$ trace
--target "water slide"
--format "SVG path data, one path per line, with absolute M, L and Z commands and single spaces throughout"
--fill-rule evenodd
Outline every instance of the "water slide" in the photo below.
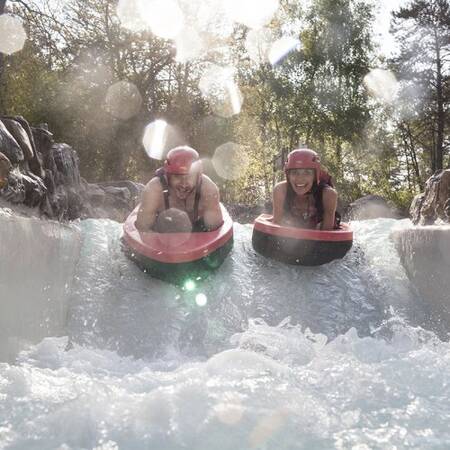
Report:
M 139 270 L 121 251 L 121 224 L 106 220 L 88 220 L 68 225 L 3 214 L 0 218 L 0 401 L 0 448 L 11 449 L 235 449 L 351 448 L 361 444 L 371 448 L 444 448 L 450 444 L 448 404 L 450 400 L 450 345 L 440 340 L 427 320 L 425 302 L 412 290 L 389 236 L 392 231 L 409 227 L 411 222 L 386 219 L 354 222 L 355 243 L 344 259 L 316 268 L 288 266 L 257 255 L 251 245 L 251 226 L 235 224 L 235 247 L 226 261 L 208 281 L 182 289 L 151 278 Z

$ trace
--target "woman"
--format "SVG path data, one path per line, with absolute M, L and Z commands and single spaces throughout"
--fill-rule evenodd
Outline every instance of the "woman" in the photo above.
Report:
M 273 218 L 274 222 L 281 225 L 324 230 L 332 230 L 339 227 L 339 221 L 336 213 L 337 201 L 337 191 L 332 187 L 331 178 L 322 171 L 319 155 L 311 149 L 297 149 L 289 153 L 285 166 L 286 181 L 282 181 L 274 187 L 273 196 Z

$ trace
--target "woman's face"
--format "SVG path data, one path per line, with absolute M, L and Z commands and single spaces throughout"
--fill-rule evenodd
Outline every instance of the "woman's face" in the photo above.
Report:
M 309 192 L 312 188 L 316 178 L 315 173 L 315 169 L 309 168 L 300 168 L 298 169 L 292 169 L 288 171 L 288 179 L 294 191 L 298 195 L 304 195 Z

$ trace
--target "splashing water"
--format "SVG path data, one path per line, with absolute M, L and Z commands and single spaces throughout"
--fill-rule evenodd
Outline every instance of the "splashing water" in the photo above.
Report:
M 251 248 L 251 226 L 235 224 L 235 246 L 229 257 L 212 277 L 189 292 L 148 277 L 123 256 L 120 246 L 120 224 L 105 220 L 87 220 L 79 224 L 83 239 L 80 257 L 72 261 L 75 275 L 71 291 L 65 337 L 49 337 L 20 354 L 15 364 L 0 363 L 0 440 L 5 448 L 103 448 L 211 449 L 374 448 L 446 448 L 450 443 L 448 404 L 450 400 L 450 345 L 416 325 L 422 309 L 408 282 L 388 235 L 394 230 L 411 226 L 408 221 L 382 219 L 353 223 L 356 238 L 354 246 L 344 259 L 318 268 L 291 267 L 260 257 Z M 199 306 L 195 300 L 207 296 L 207 305 Z M 26 253 L 27 243 L 18 242 Z M 23 226 L 18 222 L 16 236 Z

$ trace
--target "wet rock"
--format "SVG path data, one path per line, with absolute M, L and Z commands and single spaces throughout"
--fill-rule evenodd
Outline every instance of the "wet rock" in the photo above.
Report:
M 450 223 L 450 173 L 450 169 L 438 171 L 427 180 L 424 192 L 415 197 L 411 205 L 410 212 L 411 219 L 414 224 L 423 225 L 429 225 L 433 224 L 438 220 L 448 223 Z
M 392 236 L 403 265 L 410 280 L 426 303 L 433 321 L 439 331 L 450 332 L 450 226 L 431 226 L 429 227 L 418 227 L 394 232 Z
M 56 183 L 59 185 L 74 186 L 79 186 L 81 179 L 79 169 L 79 160 L 75 151 L 68 144 L 54 144 L 51 149 L 54 161 L 56 165 L 57 171 L 56 175 L 57 177 Z
M 46 195 L 47 190 L 42 179 L 35 175 L 31 173 L 22 174 L 21 178 L 25 189 L 25 198 L 23 203 L 27 206 L 31 207 L 35 207 L 40 206 Z
M 15 170 L 10 172 L 9 177 L 8 175 L 7 185 L 0 191 L 3 198 L 14 204 L 19 204 L 24 203 L 26 196 L 26 191 L 25 186 L 22 179 L 22 175 L 19 171 Z
M 144 185 L 138 183 L 134 183 L 130 181 L 119 181 L 117 182 L 111 182 L 95 184 L 84 183 L 83 197 L 85 200 L 83 208 L 82 217 L 103 218 L 107 218 L 121 222 L 123 222 L 129 214 L 136 206 L 139 201 L 141 192 L 143 191 Z
M 388 203 L 383 197 L 376 195 L 368 195 L 356 200 L 350 204 L 344 215 L 345 215 L 346 219 L 355 220 L 361 220 L 381 218 L 391 218 L 398 219 L 403 218 L 398 209 Z
M 71 220 L 79 218 L 109 218 L 114 220 L 123 221 L 138 202 L 144 186 L 130 181 L 122 181 L 94 184 L 89 184 L 80 177 L 78 154 L 71 146 L 61 143 L 54 143 L 52 134 L 45 123 L 31 129 L 27 121 L 21 116 L 2 117 L 0 121 L 0 182 L 0 196 L 12 203 L 38 207 L 45 217 L 61 220 Z
M 31 143 L 30 139 L 28 135 L 20 123 L 16 120 L 9 118 L 2 118 L 2 121 L 7 129 L 22 149 L 24 156 L 25 160 L 29 160 L 33 159 L 34 155 L 34 150 Z
M 2 120 L 0 120 L 0 150 L 10 161 L 13 165 L 19 163 L 24 160 L 24 155 L 22 150 L 20 146 L 11 134 L 7 129 Z
M 8 177 L 10 172 L 12 168 L 12 165 L 8 158 L 2 153 L 0 151 L 0 188 L 2 188 L 7 182 Z

